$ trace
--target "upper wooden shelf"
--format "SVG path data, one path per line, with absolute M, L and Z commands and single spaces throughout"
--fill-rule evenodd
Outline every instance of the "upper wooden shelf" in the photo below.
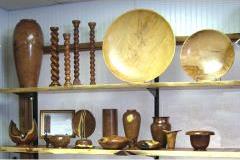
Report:
M 240 86 L 240 81 L 203 81 L 201 82 L 167 82 L 147 83 L 137 83 L 135 84 L 131 83 L 107 84 L 86 85 L 74 85 L 70 87 L 66 87 L 62 86 L 58 87 L 41 87 L 21 88 L 2 88 L 0 89 L 0 93 L 21 93 L 42 92 L 52 92 L 71 91 L 92 90 L 100 90 L 121 89 L 138 89 L 149 88 L 170 89 L 202 89 L 209 88 L 213 89 L 222 88 L 239 88 Z
M 236 41 L 236 40 L 240 39 L 240 33 L 229 33 L 231 34 L 226 34 L 232 41 Z M 189 37 L 187 36 L 176 36 L 176 44 L 179 45 L 183 44 L 183 42 Z M 80 51 L 88 51 L 90 46 L 89 43 L 80 43 Z M 95 45 L 95 49 L 97 50 L 101 50 L 102 48 L 102 42 L 96 42 Z M 44 54 L 50 54 L 51 48 L 51 46 L 45 46 L 44 49 Z M 64 52 L 64 45 L 59 45 L 59 52 L 62 53 Z M 73 44 L 70 45 L 70 50 L 73 51 Z
M 194 151 L 191 149 L 177 149 L 173 150 L 123 150 L 123 152 L 127 152 L 131 154 L 147 156 L 158 156 L 177 157 L 186 157 L 217 158 L 240 158 L 240 149 L 210 149 L 207 151 Z M 28 147 L 0 147 L 0 152 L 19 153 L 29 153 L 50 154 L 75 154 L 96 155 L 116 155 L 120 154 L 121 150 L 114 150 L 94 149 L 83 149 L 63 148 L 55 148 L 35 147 L 32 148 Z

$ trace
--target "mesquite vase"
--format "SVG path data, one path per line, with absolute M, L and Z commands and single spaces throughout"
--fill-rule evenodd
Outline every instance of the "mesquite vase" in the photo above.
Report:
M 169 117 L 153 117 L 153 123 L 151 125 L 151 132 L 153 140 L 161 142 L 160 143 L 161 148 L 166 148 L 167 141 L 166 132 L 165 134 L 164 130 L 170 131 L 171 129 L 171 124 L 169 122 Z
M 130 147 L 131 148 L 135 147 L 136 146 L 139 133 L 140 128 L 141 118 L 140 113 L 135 110 L 128 110 L 124 113 L 123 118 L 123 122 L 124 130 L 126 138 L 130 139 L 131 140 Z
M 103 137 L 108 137 L 114 135 L 118 135 L 118 116 L 117 109 L 103 109 L 102 115 L 103 121 L 102 125 L 103 127 Z
M 14 50 L 14 57 L 16 68 L 18 78 L 20 86 L 21 87 L 36 87 L 38 83 L 39 75 L 40 71 L 43 52 L 43 34 L 40 26 L 35 20 L 27 19 L 22 19 L 16 26 L 14 32 L 13 44 Z

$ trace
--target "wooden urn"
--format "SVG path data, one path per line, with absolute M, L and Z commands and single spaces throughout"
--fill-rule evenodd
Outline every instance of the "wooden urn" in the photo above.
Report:
M 135 110 L 127 110 L 123 115 L 123 119 L 122 117 L 123 122 L 124 130 L 126 138 L 127 138 L 131 141 L 129 145 L 129 146 L 132 150 L 137 145 L 137 141 L 139 133 L 141 121 L 141 118 L 140 113 Z
M 27 19 L 22 19 L 16 26 L 14 32 L 13 43 L 14 53 L 14 57 L 16 68 L 18 78 L 20 86 L 21 87 L 36 87 L 38 83 L 39 75 L 40 71 L 43 52 L 43 34 L 40 26 L 35 20 Z

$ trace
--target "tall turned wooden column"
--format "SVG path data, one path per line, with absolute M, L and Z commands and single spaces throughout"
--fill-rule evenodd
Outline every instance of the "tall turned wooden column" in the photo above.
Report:
M 74 77 L 73 84 L 76 85 L 80 85 L 81 83 L 79 77 L 79 27 L 80 21 L 78 20 L 74 20 L 72 21 L 74 28 Z
M 64 58 L 65 74 L 65 81 L 64 86 L 66 86 L 67 87 L 72 85 L 71 80 L 71 74 L 70 76 L 71 72 L 70 59 L 70 35 L 69 33 L 65 33 L 63 34 L 64 40 L 64 45 L 65 49 L 64 54 Z
M 38 94 L 36 93 L 22 93 L 20 94 L 19 95 L 19 124 L 20 128 L 19 129 L 24 132 L 26 132 L 30 129 L 32 128 L 32 121 L 34 118 L 36 122 L 38 125 Z M 38 159 L 38 155 L 37 153 L 33 154 L 28 153 L 21 153 L 20 156 L 21 159 Z M 38 144 L 38 140 L 37 140 L 33 143 L 36 147 Z
M 96 84 L 95 79 L 95 29 L 96 23 L 94 22 L 89 22 L 88 24 L 90 28 L 90 83 L 91 85 Z
M 58 43 L 59 41 L 58 34 L 59 36 L 58 32 L 59 28 L 57 27 L 50 27 L 51 33 L 51 79 L 52 81 L 50 85 L 48 86 L 61 86 L 59 82 L 59 58 Z

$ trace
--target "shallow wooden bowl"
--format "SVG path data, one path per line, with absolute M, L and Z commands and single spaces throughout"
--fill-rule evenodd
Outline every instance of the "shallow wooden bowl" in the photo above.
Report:
M 227 73 L 231 67 L 234 61 L 234 49 L 231 41 L 228 36 L 218 31 L 214 30 L 202 30 L 195 33 L 188 38 L 186 40 L 183 45 L 181 50 L 180 57 L 181 65 L 185 72 L 195 80 L 215 80 L 221 77 Z
M 129 143 L 129 140 L 128 139 L 124 137 L 118 136 L 112 135 L 114 136 L 104 137 L 98 140 L 98 142 L 104 150 L 105 149 L 122 149 L 126 147 Z
M 160 149 L 161 147 L 160 143 L 158 141 L 150 140 L 142 140 L 138 142 L 137 145 L 138 148 L 144 150 L 149 150 Z
M 55 136 L 50 136 L 48 137 L 49 141 L 50 144 L 55 148 L 66 148 L 70 142 L 70 138 L 69 136 L 65 136 L 57 135 Z

